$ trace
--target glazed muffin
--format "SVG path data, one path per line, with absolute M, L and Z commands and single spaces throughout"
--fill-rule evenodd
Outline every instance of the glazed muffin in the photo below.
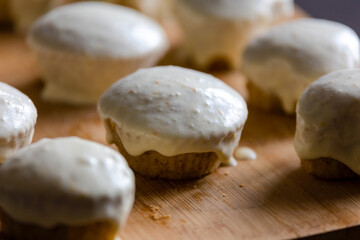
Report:
M 37 55 L 39 66 L 45 82 L 45 88 L 43 92 L 43 97 L 49 100 L 66 102 L 74 104 L 95 104 L 101 94 L 113 83 L 120 78 L 140 68 L 154 65 L 165 52 L 168 47 L 167 37 L 161 26 L 147 17 L 129 8 L 102 2 L 79 2 L 57 8 L 38 19 L 32 28 L 28 39 L 31 46 Z
M 66 137 L 68 138 L 46 139 L 42 140 L 22 149 L 6 160 L 0 168 L 0 217 L 2 225 L 2 233 L 11 239 L 32 240 L 50 239 L 55 240 L 96 240 L 100 239 L 113 240 L 119 227 L 123 227 L 126 221 L 134 201 L 134 177 L 124 158 L 116 151 L 100 144 L 75 137 Z
M 23 147 L 31 143 L 33 137 L 35 124 L 37 117 L 37 111 L 33 103 L 26 95 L 7 84 L 0 82 L 0 163 L 5 160 L 5 158 L 16 152 L 19 148 Z
M 246 104 L 243 98 L 234 90 L 221 81 L 209 75 L 193 70 L 170 66 L 164 66 L 140 70 L 120 80 L 108 89 L 101 97 L 98 104 L 98 110 L 107 130 L 107 142 L 116 144 L 120 152 L 124 155 L 132 169 L 143 175 L 158 178 L 176 179 L 197 178 L 215 171 L 220 164 L 231 165 L 236 164 L 232 156 L 235 148 L 238 144 L 248 113 Z
M 309 84 L 318 78 L 323 75 L 337 70 L 353 68 L 359 66 L 359 38 L 353 30 L 342 24 L 325 20 L 315 19 L 302 19 L 289 22 L 275 27 L 262 36 L 252 41 L 246 50 L 244 56 L 242 69 L 249 82 L 248 87 L 250 96 L 249 103 L 256 106 L 266 109 L 275 110 L 281 110 L 288 114 L 294 114 L 297 101 L 302 93 Z
M 174 9 L 180 23 L 183 28 L 185 36 L 185 42 L 184 47 L 193 62 L 198 68 L 205 69 L 212 65 L 214 62 L 221 61 L 226 62 L 230 67 L 237 68 L 240 66 L 241 56 L 249 40 L 276 22 L 282 19 L 293 15 L 293 0 L 263 0 L 259 1 L 247 0 L 221 0 L 217 1 L 197 0 L 176 0 Z
M 35 22 L 36 19 L 40 17 L 44 14 L 52 9 L 60 6 L 66 4 L 77 1 L 79 0 L 10 0 L 10 7 L 13 23 L 14 21 L 15 28 L 18 33 L 25 33 L 29 30 L 31 25 Z M 0 0 L 0 2 L 3 1 L 5 0 Z
M 301 160 L 302 166 L 308 173 L 327 179 L 350 178 L 357 177 L 360 173 L 359 149 L 360 110 L 360 69 L 352 69 L 338 71 L 324 76 L 309 85 L 301 96 L 297 105 L 297 119 L 295 139 L 295 148 L 297 153 Z

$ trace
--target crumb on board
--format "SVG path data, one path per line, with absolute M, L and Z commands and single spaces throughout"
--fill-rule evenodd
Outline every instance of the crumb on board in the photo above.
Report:
M 142 206 L 142 210 L 145 211 L 144 217 L 148 217 L 153 220 L 158 221 L 168 220 L 171 216 L 170 214 L 162 214 L 161 211 L 161 206 L 152 205 L 153 204 L 149 205 L 144 205 Z
M 229 175 L 229 172 L 225 172 L 224 175 L 227 176 Z
M 160 210 L 160 206 L 151 205 L 149 206 L 150 210 L 150 211 L 155 212 L 155 211 L 159 211 Z
M 171 216 L 170 214 L 166 215 L 160 215 L 162 214 L 155 212 L 157 213 L 152 214 L 150 217 L 154 220 L 165 220 L 170 218 Z
M 224 193 L 221 195 L 224 197 L 226 197 L 226 194 Z
M 241 184 L 239 184 L 240 189 L 241 188 L 245 187 L 245 185 Z

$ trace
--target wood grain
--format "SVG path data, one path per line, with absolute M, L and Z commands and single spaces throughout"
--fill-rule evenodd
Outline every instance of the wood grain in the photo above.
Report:
M 301 237 L 357 225 L 360 221 L 360 194 L 359 181 L 322 181 L 306 174 L 300 167 L 300 162 L 293 149 L 293 138 L 295 127 L 295 118 L 261 111 L 250 107 L 248 120 L 245 127 L 240 145 L 253 147 L 259 155 L 256 160 L 239 162 L 237 167 L 223 167 L 214 173 L 200 180 L 187 182 L 152 180 L 136 175 L 136 201 L 126 227 L 121 234 L 122 240 L 147 239 L 259 239 L 285 239 Z M 40 93 L 43 87 L 33 57 L 22 38 L 15 36 L 8 32 L 0 32 L 0 81 L 6 82 L 18 88 L 30 96 L 37 107 L 39 116 L 33 141 L 46 137 L 70 136 L 74 135 L 100 142 L 105 144 L 105 132 L 97 113 L 95 107 L 78 107 L 41 101 Z M 245 79 L 236 72 L 214 74 L 236 89 L 246 97 Z

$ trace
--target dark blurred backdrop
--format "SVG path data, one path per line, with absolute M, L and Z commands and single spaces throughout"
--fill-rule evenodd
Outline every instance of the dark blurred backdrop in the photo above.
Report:
M 302 8 L 313 17 L 322 18 L 337 21 L 345 24 L 349 26 L 355 30 L 360 37 L 360 0 L 295 0 L 298 6 Z

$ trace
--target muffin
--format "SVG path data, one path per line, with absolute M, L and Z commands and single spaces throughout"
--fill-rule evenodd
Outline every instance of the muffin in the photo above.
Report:
M 359 158 L 360 150 L 360 141 L 359 136 L 360 124 L 360 69 L 353 69 L 349 70 L 342 70 L 325 75 L 308 86 L 301 96 L 297 105 L 297 118 L 295 140 L 295 148 L 305 171 L 321 178 L 331 179 L 348 178 L 358 177 L 360 173 L 360 162 Z
M 220 0 L 216 1 L 200 0 L 176 0 L 174 9 L 180 23 L 183 28 L 185 37 L 185 42 L 184 47 L 193 62 L 198 68 L 205 69 L 219 61 L 226 62 L 230 67 L 237 68 L 240 66 L 241 56 L 249 40 L 276 22 L 282 19 L 293 15 L 293 0 L 262 0 L 258 1 L 250 0 Z
M 232 156 L 235 148 L 238 144 L 248 113 L 246 104 L 243 98 L 234 90 L 221 81 L 207 74 L 184 68 L 169 66 L 163 66 L 140 70 L 118 81 L 103 94 L 98 103 L 98 111 L 105 125 L 107 132 L 107 142 L 116 144 L 120 152 L 124 155 L 132 169 L 143 175 L 156 178 L 178 179 L 199 178 L 216 170 L 220 164 L 235 165 L 236 163 Z
M 100 144 L 75 137 L 66 137 L 68 138 L 46 139 L 42 140 L 22 149 L 6 160 L 0 168 L 0 217 L 2 225 L 2 233 L 11 239 L 32 240 L 40 240 L 45 239 L 58 240 L 113 240 L 118 229 L 124 225 L 132 207 L 134 199 L 134 177 L 124 158 L 114 150 Z
M 79 0 L 10 0 L 10 7 L 11 13 L 15 28 L 18 33 L 26 33 L 30 28 L 34 21 L 41 16 L 52 9 L 62 5 L 77 1 Z M 3 1 L 5 0 L 0 0 L 0 2 Z
M 16 89 L 7 84 L 0 82 L 0 163 L 20 148 L 31 143 L 33 137 L 35 124 L 37 117 L 37 111 L 32 101 L 25 95 Z
M 120 78 L 133 72 L 139 68 L 153 66 L 169 47 L 166 35 L 161 26 L 147 17 L 129 8 L 102 2 L 79 2 L 56 8 L 36 21 L 29 34 L 28 41 L 37 55 L 39 66 L 45 82 L 45 88 L 43 92 L 43 97 L 48 100 L 65 102 L 75 104 L 95 104 L 102 93 L 113 83 Z
M 330 21 L 317 19 L 301 19 L 282 24 L 273 28 L 267 33 L 252 41 L 247 48 L 244 54 L 242 70 L 248 80 L 248 86 L 250 98 L 248 103 L 265 109 L 276 110 L 281 110 L 288 114 L 294 114 L 297 101 L 301 94 L 310 83 L 323 75 L 337 70 L 353 68 L 359 66 L 359 38 L 353 30 L 342 24 Z

